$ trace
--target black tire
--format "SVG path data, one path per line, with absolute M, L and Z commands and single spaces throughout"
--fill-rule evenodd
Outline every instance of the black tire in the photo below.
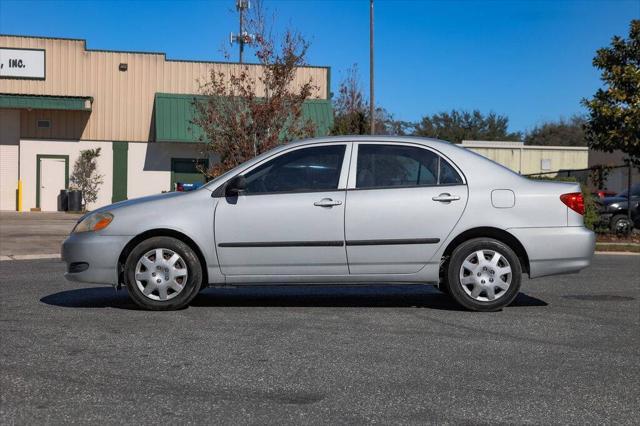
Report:
M 444 259 L 440 266 L 439 275 L 439 280 L 438 284 L 434 286 L 437 290 L 446 295 L 450 297 L 450 292 L 448 280 L 448 266 L 450 262 L 450 255 Z
M 626 234 L 630 233 L 633 228 L 633 223 L 629 221 L 628 215 L 624 214 L 619 214 L 612 217 L 610 224 L 610 228 L 612 232 L 619 234 Z
M 450 291 L 448 286 L 448 282 L 443 278 L 439 283 L 438 285 L 434 286 L 438 291 L 445 295 L 450 296 Z
M 449 262 L 447 274 L 447 286 L 451 295 L 455 301 L 465 308 L 474 311 L 497 311 L 508 305 L 514 300 L 518 293 L 521 285 L 522 269 L 519 258 L 509 246 L 497 240 L 489 238 L 476 238 L 465 242 L 455 248 Z M 467 258 L 480 250 L 485 250 L 501 254 L 511 267 L 511 280 L 506 290 L 499 289 L 495 294 L 495 300 L 477 300 L 465 291 L 474 284 L 462 285 L 460 277 L 462 266 Z M 482 279 L 492 280 L 496 277 L 494 269 L 489 266 L 487 271 L 481 271 Z M 489 299 L 489 294 L 482 291 L 477 298 Z M 504 260 L 500 260 L 500 265 L 504 265 Z M 507 278 L 507 274 L 502 277 Z
M 153 237 L 139 243 L 131 252 L 127 258 L 124 268 L 125 283 L 131 298 L 140 308 L 157 311 L 182 309 L 186 307 L 199 292 L 203 282 L 202 266 L 195 252 L 185 243 L 175 238 L 169 237 Z M 135 278 L 138 261 L 146 254 L 154 249 L 166 249 L 168 254 L 171 251 L 180 256 L 180 266 L 187 269 L 187 279 L 180 283 L 184 288 L 167 300 L 154 300 L 150 297 L 160 297 L 159 293 L 146 296 L 139 287 Z M 148 283 L 144 279 L 141 283 L 146 291 Z M 164 273 L 158 272 L 159 276 Z M 173 292 L 173 288 L 168 291 Z

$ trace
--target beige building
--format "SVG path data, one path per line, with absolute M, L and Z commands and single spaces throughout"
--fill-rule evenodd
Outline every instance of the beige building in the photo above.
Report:
M 105 177 L 97 201 L 91 208 L 134 197 L 173 190 L 177 181 L 191 182 L 203 179 L 196 169 L 197 162 L 216 160 L 202 157 L 199 133 L 189 122 L 193 112 L 192 101 L 199 91 L 199 81 L 207 79 L 211 71 L 232 75 L 245 67 L 252 76 L 259 77 L 263 68 L 255 64 L 186 61 L 167 59 L 164 53 L 110 51 L 87 49 L 85 40 L 0 35 L 0 210 L 16 210 L 21 202 L 21 209 L 56 210 L 59 191 L 68 187 L 70 171 L 81 150 L 101 147 L 98 172 Z M 294 84 L 299 85 L 311 79 L 318 90 L 304 106 L 305 115 L 315 121 L 319 134 L 326 134 L 333 121 L 330 99 L 330 68 L 309 66 L 298 69 Z M 258 83 L 256 90 L 259 95 L 264 91 Z M 20 200 L 17 189 L 20 181 L 22 189 Z
M 565 170 L 571 170 L 586 169 L 589 165 L 589 152 L 587 147 L 544 146 L 526 145 L 522 142 L 500 141 L 462 141 L 463 146 L 511 169 L 516 172 L 524 175 L 544 173 L 550 173 L 546 176 L 554 176 L 554 172 Z

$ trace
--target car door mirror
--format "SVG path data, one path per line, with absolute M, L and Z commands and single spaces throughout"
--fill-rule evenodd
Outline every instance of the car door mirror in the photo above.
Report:
M 231 179 L 227 184 L 225 190 L 225 195 L 232 197 L 237 196 L 241 193 L 245 191 L 246 187 L 246 178 L 242 175 L 238 175 Z

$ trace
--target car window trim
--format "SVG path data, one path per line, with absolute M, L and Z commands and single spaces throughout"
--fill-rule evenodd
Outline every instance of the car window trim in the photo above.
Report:
M 369 141 L 363 141 L 353 142 L 351 157 L 351 164 L 349 170 L 349 179 L 347 183 L 347 191 L 356 190 L 383 189 L 404 189 L 409 188 L 432 187 L 463 186 L 467 186 L 468 184 L 465 174 L 462 171 L 452 160 L 440 151 L 430 146 L 418 143 L 404 142 L 400 142 L 378 141 L 373 140 Z M 359 145 L 374 145 L 397 146 L 405 146 L 428 150 L 446 161 L 458 174 L 462 180 L 462 183 L 450 184 L 422 185 L 402 186 L 369 187 L 365 188 L 357 188 L 356 183 L 357 170 L 359 151 Z M 438 168 L 438 175 L 440 172 L 440 165 Z
M 347 141 L 338 141 L 340 142 L 316 143 L 312 143 L 293 147 L 290 149 L 283 150 L 256 163 L 240 171 L 232 176 L 214 190 L 211 195 L 212 198 L 226 198 L 225 190 L 226 186 L 231 180 L 237 176 L 246 174 L 269 161 L 274 161 L 281 156 L 294 151 L 311 148 L 340 145 L 345 147 L 342 164 L 340 168 L 340 175 L 337 188 L 328 189 L 285 191 L 254 193 L 242 193 L 241 196 L 272 195 L 295 194 L 308 193 L 331 192 L 345 191 L 347 188 L 352 156 L 353 150 L 353 142 Z M 348 154 L 349 160 L 345 162 Z
M 435 184 L 415 185 L 391 186 L 384 186 L 347 188 L 346 191 L 355 191 L 378 190 L 399 189 L 434 188 L 442 188 L 458 186 L 467 186 L 467 183 L 457 183 L 455 184 L 447 184 L 439 185 Z

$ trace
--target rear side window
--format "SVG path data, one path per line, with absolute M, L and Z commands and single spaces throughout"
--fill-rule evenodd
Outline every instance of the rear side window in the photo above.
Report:
M 299 192 L 310 191 L 333 190 L 338 187 L 346 145 L 330 145 L 317 147 L 299 149 L 282 155 L 265 163 L 249 172 L 245 176 L 247 184 L 245 194 L 274 193 Z
M 358 158 L 356 182 L 356 188 L 398 187 L 427 186 L 461 184 L 462 179 L 449 163 L 438 155 L 429 150 L 416 147 L 397 145 L 374 145 L 360 144 L 358 148 Z

